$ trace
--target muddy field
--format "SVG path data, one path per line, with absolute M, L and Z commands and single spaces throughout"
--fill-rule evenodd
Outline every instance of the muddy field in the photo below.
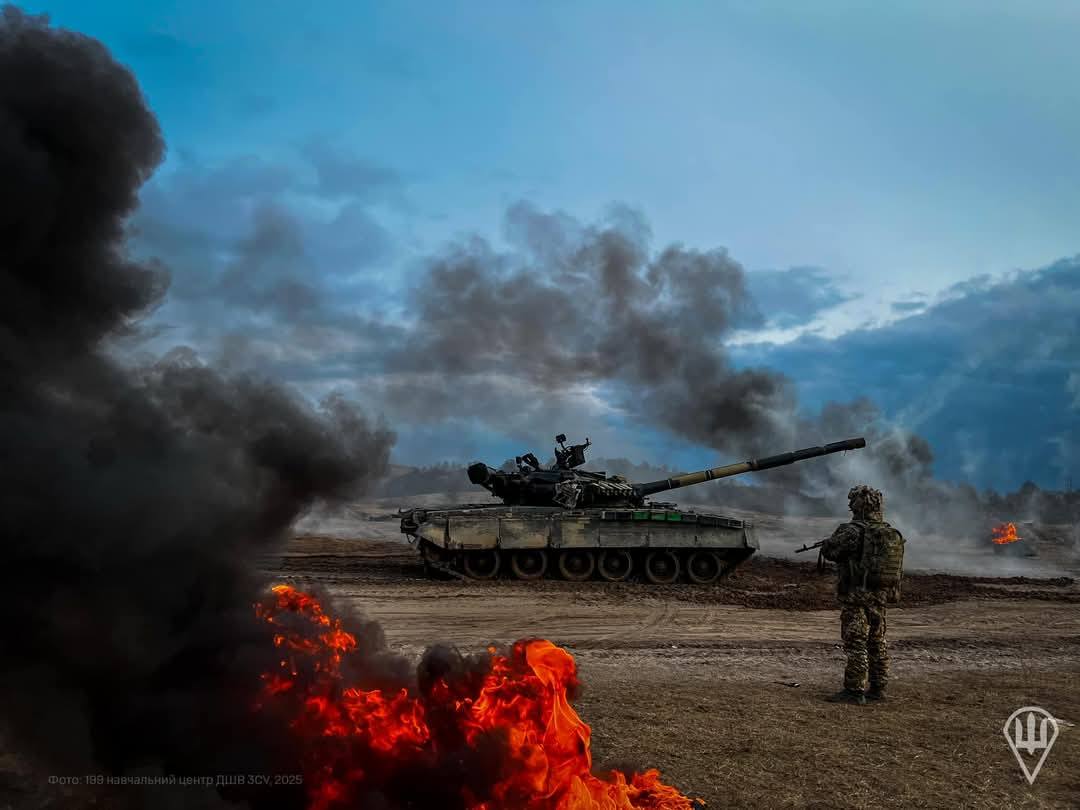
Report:
M 1077 807 L 1080 799 L 1080 671 L 1080 586 L 1069 576 L 980 578 L 942 574 L 915 574 L 906 579 L 905 604 L 889 613 L 895 678 L 889 703 L 862 707 L 828 704 L 821 699 L 836 689 L 843 663 L 830 576 L 818 574 L 813 563 L 757 557 L 719 587 L 559 582 L 521 583 L 508 579 L 483 584 L 426 578 L 413 550 L 397 541 L 298 537 L 283 558 L 263 561 L 274 579 L 324 587 L 338 602 L 382 621 L 390 645 L 414 655 L 435 640 L 472 650 L 525 637 L 544 636 L 570 649 L 578 660 L 584 688 L 576 704 L 593 729 L 597 762 L 657 766 L 682 790 L 705 799 L 709 807 Z M 1017 707 L 1042 705 L 1064 721 L 1059 739 L 1034 787 L 1026 783 L 1001 733 L 1003 722 Z

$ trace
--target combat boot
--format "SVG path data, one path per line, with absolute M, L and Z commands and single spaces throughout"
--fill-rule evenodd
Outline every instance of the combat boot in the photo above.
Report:
M 858 705 L 864 705 L 866 702 L 866 698 L 862 692 L 852 690 L 844 689 L 825 699 L 829 702 L 838 703 L 848 703 Z
M 867 701 L 872 701 L 883 702 L 887 700 L 885 693 L 883 688 L 875 687 L 871 687 L 864 696 Z

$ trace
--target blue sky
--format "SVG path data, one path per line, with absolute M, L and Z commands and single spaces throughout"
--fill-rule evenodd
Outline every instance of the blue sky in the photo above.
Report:
M 906 3 L 896 8 L 858 3 L 394 2 L 59 2 L 22 4 L 103 41 L 139 78 L 170 144 L 167 162 L 147 189 L 139 222 L 144 246 L 173 267 L 177 297 L 161 315 L 170 332 L 198 345 L 236 313 L 225 296 L 209 307 L 200 295 L 215 260 L 235 268 L 237 251 L 252 248 L 230 287 L 242 299 L 268 278 L 298 272 L 345 308 L 395 324 L 409 313 L 409 291 L 447 241 L 475 233 L 501 244 L 506 210 L 519 199 L 593 223 L 615 202 L 632 206 L 647 220 L 655 250 L 672 241 L 703 251 L 723 246 L 748 272 L 760 317 L 723 336 L 741 361 L 775 367 L 792 377 L 808 407 L 856 396 L 861 383 L 839 367 L 867 367 L 866 352 L 913 359 L 912 325 L 977 313 L 986 285 L 1012 290 L 1017 270 L 1035 271 L 1080 251 L 1080 49 L 1080 7 L 1074 3 Z M 1008 487 L 1028 476 L 1057 487 L 1072 462 L 1013 461 L 1004 475 L 992 459 L 997 435 L 1012 435 L 1025 416 L 1007 407 L 983 414 L 962 441 L 953 426 L 973 410 L 956 394 L 931 409 L 889 400 L 889 369 L 871 364 L 878 407 L 934 439 L 940 473 Z M 1044 361 L 1023 401 L 1051 409 L 1039 440 L 1060 447 L 1076 441 L 1075 321 L 1060 313 L 1048 324 L 1038 295 L 1022 304 L 1032 358 Z M 399 425 L 399 459 L 418 462 L 426 449 L 441 457 L 504 452 L 524 436 L 487 440 L 482 425 L 469 430 Z M 276 361 L 275 371 L 317 389 L 357 382 L 375 370 L 343 364 L 329 371 L 315 349 Z M 652 436 L 620 450 L 700 458 L 678 440 Z M 967 353 L 952 359 L 952 373 L 975 353 L 975 325 L 955 342 Z M 268 318 L 265 308 L 243 322 L 252 330 Z M 994 377 L 982 358 L 966 372 Z M 561 426 L 542 425 L 535 433 L 538 442 Z

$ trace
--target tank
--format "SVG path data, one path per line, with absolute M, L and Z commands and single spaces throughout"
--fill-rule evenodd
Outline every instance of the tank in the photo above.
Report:
M 766 470 L 822 456 L 865 447 L 865 439 L 857 438 L 643 483 L 580 469 L 591 441 L 567 446 L 565 434 L 556 435 L 555 463 L 545 468 L 532 452 L 515 458 L 516 470 L 498 470 L 478 461 L 467 468 L 468 479 L 497 497 L 501 503 L 455 505 L 443 508 L 414 508 L 401 511 L 401 531 L 417 546 L 427 568 L 464 578 L 487 580 L 508 572 L 520 580 L 536 580 L 554 576 L 573 581 L 601 579 L 614 583 L 639 577 L 654 584 L 670 584 L 684 579 L 697 584 L 710 584 L 724 577 L 759 548 L 752 521 L 677 507 L 675 503 L 652 501 L 651 496 L 683 487 L 751 472 Z

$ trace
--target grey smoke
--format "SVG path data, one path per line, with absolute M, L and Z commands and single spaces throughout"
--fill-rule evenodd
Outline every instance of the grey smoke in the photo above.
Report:
M 788 380 L 765 369 L 734 369 L 721 343 L 737 323 L 755 316 L 741 267 L 722 250 L 704 252 L 673 245 L 655 254 L 650 251 L 648 227 L 640 216 L 625 209 L 615 209 L 607 221 L 591 227 L 562 214 L 546 214 L 520 203 L 507 213 L 506 236 L 513 249 L 501 253 L 479 237 L 454 246 L 432 260 L 427 272 L 410 297 L 417 324 L 387 358 L 386 368 L 396 377 L 396 387 L 386 391 L 394 407 L 407 408 L 416 417 L 444 418 L 452 409 L 483 405 L 485 417 L 499 421 L 525 407 L 533 418 L 542 418 L 544 409 L 560 410 L 586 390 L 594 391 L 638 422 L 655 422 L 692 441 L 728 449 L 761 446 L 777 414 L 792 410 L 793 398 Z

